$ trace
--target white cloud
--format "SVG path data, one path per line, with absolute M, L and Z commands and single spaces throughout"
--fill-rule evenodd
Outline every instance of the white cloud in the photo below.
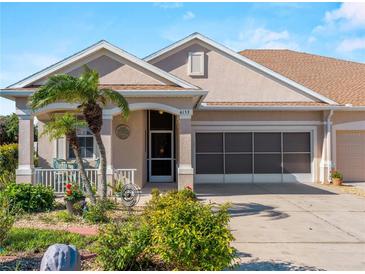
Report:
M 196 17 L 194 13 L 190 11 L 188 11 L 183 15 L 183 19 L 186 20 L 190 20 Z
M 232 40 L 226 41 L 226 45 L 236 50 L 241 50 L 249 48 L 262 49 L 298 49 L 299 45 L 292 39 L 288 31 L 286 30 L 278 32 L 270 30 L 261 27 L 254 29 L 246 29 L 240 33 L 237 40 Z
M 341 4 L 340 8 L 331 11 L 327 11 L 324 16 L 324 24 L 318 26 L 313 30 L 316 32 L 335 31 L 337 32 L 338 30 L 345 31 L 356 29 L 365 29 L 365 3 L 351 3 L 347 2 Z
M 338 45 L 337 50 L 338 51 L 343 53 L 350 52 L 358 50 L 365 50 L 365 37 L 361 38 L 345 39 Z
M 155 6 L 165 9 L 172 9 L 179 8 L 183 7 L 183 4 L 179 2 L 158 2 L 154 3 Z
M 348 3 L 343 3 L 339 9 L 328 12 L 326 12 L 325 16 L 325 20 L 327 23 L 331 23 L 337 21 L 342 20 L 346 21 L 343 23 L 345 24 L 349 27 L 365 27 L 365 3 L 352 3 L 346 2 Z

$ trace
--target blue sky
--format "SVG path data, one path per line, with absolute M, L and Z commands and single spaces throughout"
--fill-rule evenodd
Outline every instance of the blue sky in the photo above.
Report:
M 0 3 L 0 87 L 5 87 L 92 44 L 99 40 L 104 39 L 138 56 L 143 57 L 177 40 L 197 31 L 235 50 L 250 48 L 286 48 L 361 62 L 365 62 L 365 4 L 339 3 L 178 3 Z M 14 104 L 7 100 L 0 98 L 0 115 L 15 111 Z

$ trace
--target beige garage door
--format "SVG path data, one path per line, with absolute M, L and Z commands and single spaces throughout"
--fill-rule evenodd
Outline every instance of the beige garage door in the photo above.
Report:
M 336 139 L 336 153 L 337 169 L 342 172 L 344 176 L 344 180 L 349 181 L 365 181 L 365 131 L 337 131 Z

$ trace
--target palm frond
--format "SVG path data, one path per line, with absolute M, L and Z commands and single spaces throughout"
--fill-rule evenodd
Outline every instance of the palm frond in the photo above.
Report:
M 47 135 L 49 136 L 51 140 L 60 138 L 66 135 L 72 134 L 76 134 L 76 132 L 77 128 L 81 127 L 85 127 L 87 125 L 85 121 L 78 118 L 77 115 L 70 113 L 66 113 L 62 114 L 59 114 L 53 115 L 52 120 L 46 123 L 44 128 L 41 134 L 41 136 Z
M 96 101 L 98 96 L 99 75 L 99 73 L 95 70 L 90 69 L 87 65 L 84 65 L 84 70 L 79 79 L 80 79 L 79 85 L 80 90 L 87 92 L 86 96 L 87 96 L 94 101 Z
M 77 102 L 79 98 L 78 99 L 77 85 L 78 79 L 72 76 L 64 74 L 59 75 L 51 76 L 45 85 L 41 87 L 38 91 L 33 94 L 30 99 L 29 104 L 33 110 L 38 109 L 55 102 L 64 100 Z
M 121 113 L 126 119 L 129 115 L 129 106 L 127 101 L 124 96 L 117 92 L 111 89 L 101 89 L 100 92 L 100 96 L 103 97 L 108 101 L 117 105 L 121 110 Z

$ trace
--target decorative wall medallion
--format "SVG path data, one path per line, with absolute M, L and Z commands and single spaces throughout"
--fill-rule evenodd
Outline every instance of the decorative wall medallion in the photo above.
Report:
M 130 133 L 130 128 L 126 125 L 124 124 L 122 124 L 117 126 L 115 132 L 117 137 L 123 140 L 127 139 L 129 137 Z

